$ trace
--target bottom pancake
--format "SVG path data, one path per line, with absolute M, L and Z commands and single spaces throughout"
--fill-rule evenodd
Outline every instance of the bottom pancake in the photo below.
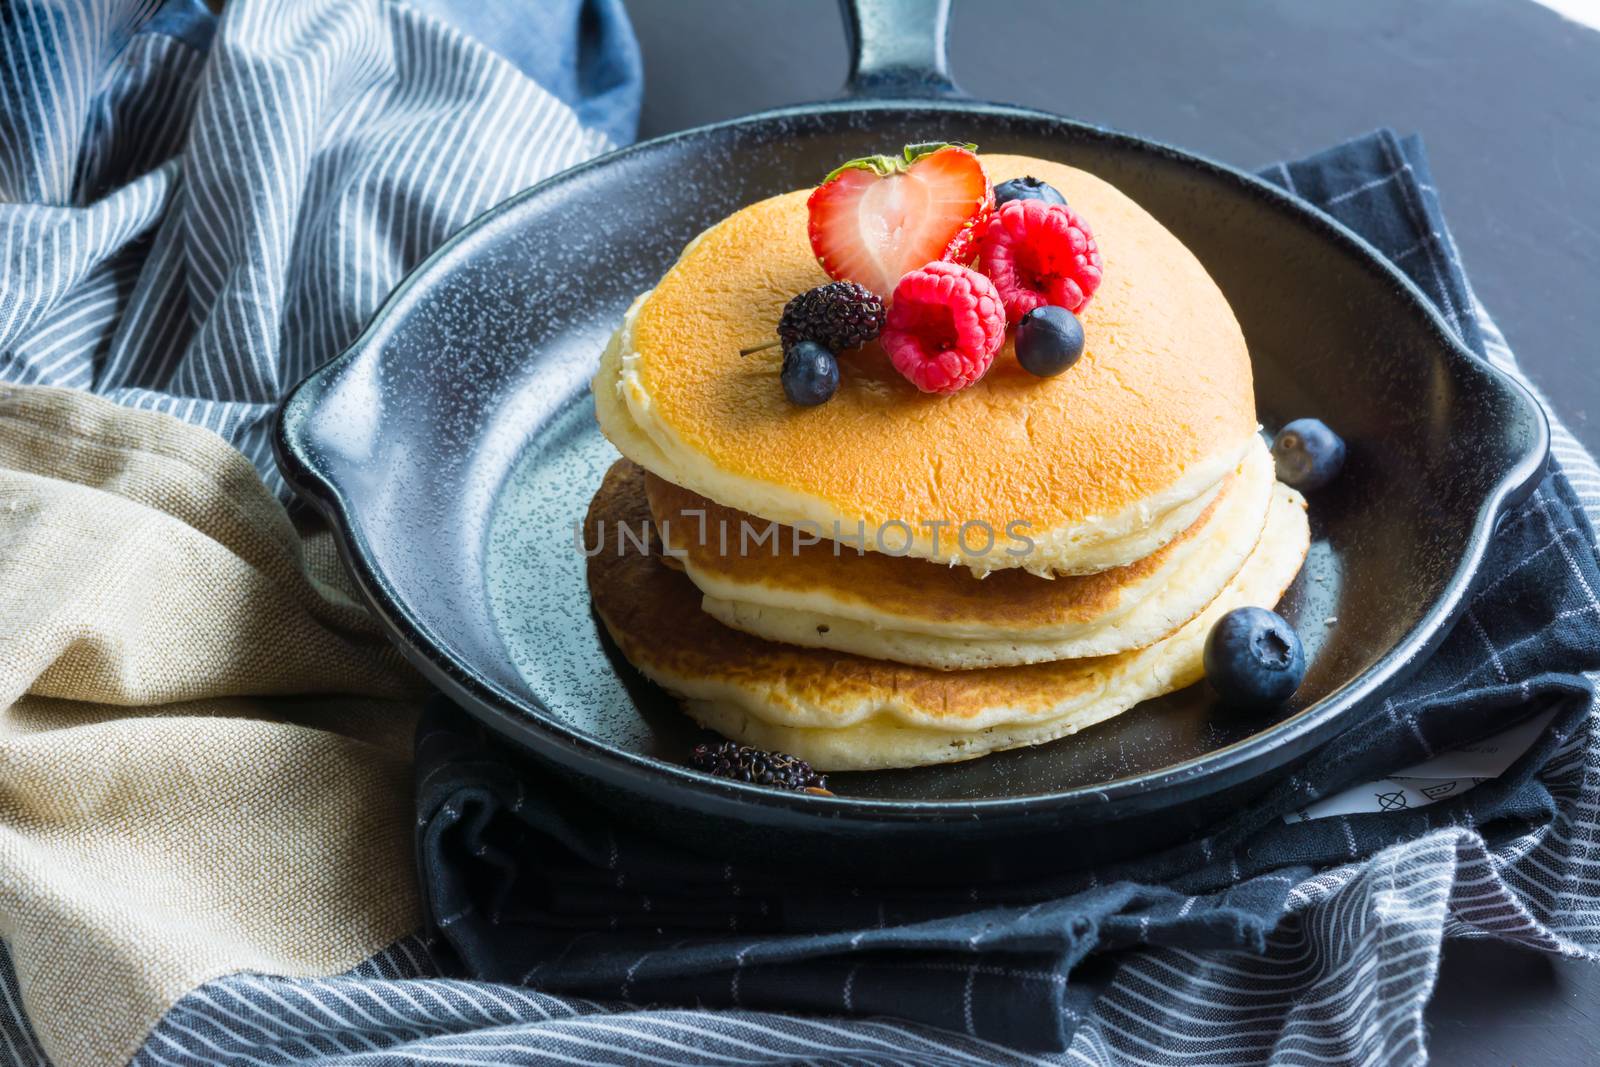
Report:
M 650 524 L 642 470 L 626 460 L 613 465 L 591 505 L 584 529 L 592 603 L 623 654 L 644 675 L 678 697 L 691 717 L 733 740 L 797 755 L 824 771 L 880 769 L 952 762 L 1061 737 L 1200 679 L 1203 642 L 1215 618 L 1238 606 L 1275 604 L 1299 570 L 1310 544 L 1303 500 L 1292 490 L 1278 485 L 1260 541 L 1235 578 L 1204 611 L 1167 638 L 1141 650 L 1103 657 L 1012 667 L 950 671 L 904 665 L 824 650 L 778 644 L 726 627 L 701 610 L 699 590 L 680 571 L 662 564 L 653 535 L 641 548 L 641 534 Z

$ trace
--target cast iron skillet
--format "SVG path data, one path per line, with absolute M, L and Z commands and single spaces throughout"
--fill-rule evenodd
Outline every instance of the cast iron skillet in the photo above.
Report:
M 401 284 L 352 347 L 299 385 L 282 406 L 275 445 L 285 478 L 337 527 L 347 562 L 396 644 L 432 682 L 485 723 L 628 818 L 727 855 L 798 853 L 865 877 L 877 866 L 901 877 L 917 865 L 974 874 L 1086 862 L 1162 843 L 1241 803 L 1360 714 L 1440 640 L 1459 610 L 1499 514 L 1526 495 L 1543 469 L 1548 431 L 1540 409 L 1520 387 L 1463 348 L 1418 290 L 1351 232 L 1251 176 L 1160 144 L 1027 109 L 962 100 L 944 70 L 947 0 L 855 0 L 846 6 L 855 55 L 846 100 L 768 112 L 645 142 L 573 169 L 512 198 L 465 228 Z M 1344 477 L 1314 499 L 1312 556 L 1282 608 L 1304 635 L 1314 662 L 1294 705 L 1264 720 L 1228 717 L 1196 686 L 1060 742 L 941 768 L 835 776 L 836 799 L 792 795 L 711 779 L 681 765 L 696 734 L 668 700 L 612 655 L 590 612 L 573 530 L 613 453 L 595 428 L 587 384 L 602 346 L 634 295 L 653 284 L 692 236 L 744 203 L 815 182 L 838 161 L 934 138 L 975 141 L 986 151 L 1030 154 L 1084 167 L 1121 187 L 1186 241 L 1226 291 L 1253 350 L 1260 416 L 1269 429 L 1299 415 L 1319 415 L 1342 431 L 1352 450 Z

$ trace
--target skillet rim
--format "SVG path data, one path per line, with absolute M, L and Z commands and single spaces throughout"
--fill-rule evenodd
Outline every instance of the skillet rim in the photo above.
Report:
M 339 552 L 392 642 L 428 680 L 492 728 L 571 771 L 586 772 L 606 784 L 648 792 L 675 784 L 704 810 L 736 813 L 756 802 L 778 817 L 914 822 L 1063 813 L 1097 805 L 1120 819 L 1198 798 L 1181 787 L 1205 781 L 1208 795 L 1281 768 L 1332 736 L 1341 720 L 1382 689 L 1400 682 L 1446 637 L 1460 614 L 1500 516 L 1529 496 L 1546 469 L 1550 438 L 1547 416 L 1526 386 L 1464 346 L 1426 295 L 1363 237 L 1295 196 L 1245 171 L 1172 145 L 1027 107 L 965 100 L 857 100 L 787 106 L 676 132 L 612 151 L 551 176 L 486 210 L 457 231 L 402 279 L 351 344 L 288 391 L 276 412 L 271 445 L 284 480 L 335 528 Z M 570 728 L 536 696 L 524 702 L 476 671 L 416 618 L 389 585 L 352 520 L 353 511 L 333 476 L 315 466 L 299 436 L 312 424 L 319 388 L 399 326 L 399 313 L 436 267 L 491 224 L 547 190 L 633 156 L 696 138 L 785 121 L 864 113 L 917 111 L 1043 122 L 1135 151 L 1147 152 L 1233 183 L 1358 257 L 1364 266 L 1383 275 L 1423 317 L 1452 360 L 1515 403 L 1531 431 L 1528 447 L 1502 474 L 1477 508 L 1463 555 L 1439 596 L 1407 634 L 1363 671 L 1299 712 L 1245 738 L 1167 767 L 1062 791 L 966 800 L 802 796 L 723 779 L 653 757 L 627 752 Z

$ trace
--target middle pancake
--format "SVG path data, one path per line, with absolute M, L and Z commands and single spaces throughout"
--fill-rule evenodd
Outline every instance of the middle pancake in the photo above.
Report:
M 1274 471 L 1264 443 L 1254 445 L 1217 495 L 1192 524 L 1160 550 L 1133 564 L 1094 574 L 1047 579 L 1021 570 L 998 570 L 981 579 L 966 569 L 878 551 L 861 552 L 847 542 L 796 537 L 796 532 L 735 511 L 651 475 L 645 480 L 652 518 L 679 565 L 703 595 L 703 610 L 729 627 L 774 641 L 947 670 L 1023 665 L 1114 654 L 1148 646 L 1200 614 L 1237 573 L 1260 539 L 1271 499 Z

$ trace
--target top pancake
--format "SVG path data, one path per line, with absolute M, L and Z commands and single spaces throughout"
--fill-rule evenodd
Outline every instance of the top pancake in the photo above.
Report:
M 788 298 L 827 281 L 806 240 L 806 189 L 743 208 L 695 239 L 656 288 L 636 304 L 596 377 L 597 409 L 603 429 L 624 454 L 666 480 L 736 509 L 787 525 L 814 524 L 825 534 L 904 523 L 913 528 L 908 554 L 988 570 L 1020 566 L 1041 573 L 1092 571 L 1141 559 L 1173 535 L 1143 537 L 1165 514 L 1214 490 L 1241 459 L 1257 427 L 1245 340 L 1223 295 L 1193 255 L 1156 220 L 1113 187 L 1083 171 L 1028 157 L 984 156 L 994 183 L 1029 173 L 1054 185 L 1094 229 L 1104 260 L 1104 282 L 1084 314 L 1086 353 L 1067 374 L 1042 380 L 1020 370 L 1008 343 L 984 379 L 954 395 L 924 395 L 898 374 L 876 344 L 842 357 L 842 383 L 832 401 L 810 409 L 790 405 L 780 389 L 778 349 L 741 359 L 739 349 L 768 340 Z M 983 523 L 998 534 L 1019 522 L 1035 548 L 1027 554 L 969 554 L 948 534 L 937 538 L 921 523 Z

